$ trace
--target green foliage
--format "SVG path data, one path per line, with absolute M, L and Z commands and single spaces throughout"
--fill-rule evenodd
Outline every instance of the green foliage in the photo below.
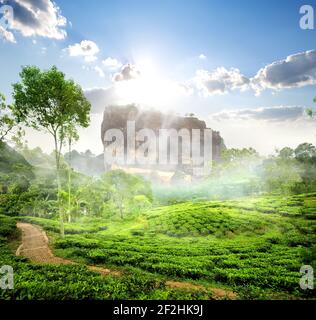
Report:
M 315 296 L 313 292 L 300 290 L 299 283 L 301 275 L 299 271 L 303 264 L 315 264 L 316 225 L 314 220 L 316 216 L 315 193 L 284 197 L 269 197 L 247 198 L 236 200 L 187 203 L 150 209 L 142 214 L 142 218 L 135 218 L 123 224 L 121 220 L 109 224 L 106 230 L 93 233 L 82 233 L 68 236 L 55 242 L 56 252 L 64 257 L 82 262 L 127 270 L 144 272 L 178 280 L 187 280 L 205 283 L 211 286 L 227 286 L 238 292 L 241 297 L 255 299 L 293 296 L 304 298 Z
M 15 292 L 0 293 L 6 298 L 31 299 L 99 299 L 142 299 L 157 298 L 206 299 L 211 298 L 211 293 L 173 290 L 164 286 L 163 282 L 157 279 L 171 278 L 180 281 L 188 280 L 214 287 L 228 286 L 238 293 L 240 297 L 251 299 L 294 296 L 302 298 L 314 297 L 312 291 L 299 290 L 300 268 L 303 264 L 315 265 L 316 222 L 316 193 L 287 197 L 268 197 L 248 198 L 236 200 L 187 203 L 150 209 L 137 217 L 109 222 L 101 218 L 87 217 L 75 223 L 65 224 L 66 239 L 55 239 L 56 254 L 83 263 L 115 268 L 123 268 L 126 274 L 120 278 L 107 277 L 103 278 L 80 266 L 38 266 L 28 264 L 25 260 L 13 257 L 4 244 L 5 238 L 15 231 L 15 221 L 8 217 L 0 216 L 0 263 L 12 264 L 18 272 Z M 57 235 L 58 231 L 58 220 L 23 216 L 23 221 L 38 224 Z M 62 284 L 59 279 L 67 279 Z
M 145 196 L 141 199 L 148 205 L 149 202 L 152 201 L 152 195 L 150 183 L 144 180 L 142 177 L 128 174 L 122 170 L 115 170 L 107 173 L 103 176 L 101 180 L 103 184 L 107 187 L 109 196 L 113 202 L 120 213 L 121 218 L 123 218 L 126 208 L 130 208 L 136 205 L 139 207 L 141 198 L 136 196 Z
M 304 162 L 311 163 L 316 163 L 316 148 L 313 144 L 309 143 L 302 143 L 304 144 L 300 144 L 294 151 L 296 159 L 301 162 L 306 163 Z
M 77 126 L 83 127 L 87 127 L 90 121 L 89 114 L 91 106 L 85 97 L 81 87 L 72 80 L 66 80 L 65 75 L 54 66 L 50 70 L 42 71 L 38 68 L 33 66 L 27 66 L 22 68 L 20 75 L 21 81 L 17 83 L 13 84 L 13 95 L 15 103 L 12 107 L 12 112 L 18 123 L 22 123 L 36 130 L 47 132 L 54 138 L 57 175 L 58 197 L 61 190 L 60 173 L 61 150 L 65 141 L 70 135 L 74 138 Z M 63 223 L 63 214 L 60 207 L 60 231 L 62 236 L 64 232 Z
M 302 182 L 301 174 L 303 173 L 303 169 L 297 164 L 293 161 L 289 162 L 281 158 L 279 159 L 270 159 L 266 160 L 263 164 L 263 168 L 262 177 L 264 181 L 265 187 L 268 192 L 277 192 L 287 194 L 291 193 L 295 187 L 299 186 Z
M 0 215 L 0 266 L 5 265 L 9 265 L 13 267 L 14 273 L 14 290 L 0 290 L 0 300 L 87 300 L 141 299 L 211 299 L 211 294 L 206 292 L 200 293 L 194 291 L 168 290 L 165 286 L 164 281 L 158 280 L 152 276 L 146 275 L 139 273 L 127 274 L 120 277 L 107 276 L 105 277 L 93 272 L 89 271 L 85 266 L 77 265 L 68 266 L 64 265 L 40 265 L 32 264 L 23 258 L 15 257 L 7 245 L 9 239 L 15 235 L 16 229 L 14 219 Z
M 84 127 L 88 126 L 89 120 L 88 114 L 90 110 L 90 105 L 84 96 L 82 89 L 71 80 L 66 80 L 65 75 L 54 67 L 46 71 L 42 71 L 38 68 L 33 66 L 28 66 L 23 68 L 20 74 L 21 82 L 13 85 L 15 104 L 13 108 L 13 112 L 19 122 L 23 122 L 27 125 L 39 130 L 48 130 L 49 133 L 54 133 L 63 134 L 69 124 L 78 124 Z
M 264 228 L 268 228 L 271 223 L 268 218 L 263 219 L 261 215 L 255 212 L 241 210 L 239 209 L 229 208 L 219 205 L 214 207 L 214 204 L 205 202 L 207 203 L 187 203 L 159 208 L 152 210 L 149 215 L 149 221 L 150 229 L 154 232 L 158 232 L 172 236 L 197 236 L 213 234 L 217 237 L 229 237 L 249 231 L 260 233 Z
M 304 143 L 293 149 L 287 147 L 277 152 L 276 156 L 269 159 L 264 162 L 262 168 L 262 177 L 264 180 L 268 192 L 291 193 L 297 193 L 311 192 L 316 190 L 316 147 L 309 143 Z
M 0 142 L 0 173 L 2 176 L 6 174 L 9 175 L 10 180 L 17 180 L 23 176 L 30 180 L 34 178 L 34 175 L 32 171 L 32 166 L 26 161 L 24 157 L 9 146 L 5 142 Z
M 13 234 L 16 228 L 16 224 L 15 220 L 11 218 L 0 214 L 0 243 L 5 239 L 3 238 L 8 237 Z
M 276 150 L 276 155 L 267 157 L 260 157 L 254 149 L 227 149 L 222 152 L 221 161 L 213 162 L 211 174 L 203 180 L 190 185 L 163 186 L 159 185 L 153 185 L 153 191 L 156 202 L 167 205 L 172 204 L 189 201 L 197 201 L 235 198 L 245 196 L 265 194 L 296 194 L 312 192 L 316 191 L 316 147 L 308 143 L 304 143 L 293 149 L 287 147 L 280 150 Z
M 31 209 L 34 210 L 34 206 L 38 195 L 30 191 L 31 192 L 26 192 L 19 194 L 0 194 L 0 214 L 11 216 L 23 215 L 27 212 L 29 215 Z
M 101 220 L 95 219 L 91 221 L 85 219 L 81 219 L 81 222 L 71 223 L 65 223 L 65 234 L 74 234 L 91 233 L 95 233 L 99 231 L 107 230 L 107 227 L 102 219 Z M 30 217 L 26 216 L 21 218 L 18 220 L 28 223 L 39 225 L 49 231 L 53 232 L 58 233 L 59 227 L 58 221 L 51 219 L 35 217 Z
M 0 143 L 2 143 L 6 137 L 12 130 L 16 124 L 15 120 L 10 114 L 10 107 L 6 103 L 5 97 L 0 93 Z

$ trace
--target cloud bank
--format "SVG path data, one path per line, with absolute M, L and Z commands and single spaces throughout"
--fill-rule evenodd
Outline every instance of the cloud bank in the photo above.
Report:
M 251 81 L 252 86 L 257 93 L 259 93 L 266 89 L 278 90 L 286 88 L 302 87 L 303 86 L 316 84 L 316 50 L 311 50 L 305 52 L 289 55 L 286 59 L 274 62 L 259 70 L 256 76 Z
M 255 120 L 278 121 L 293 121 L 305 118 L 305 108 L 301 106 L 275 106 L 273 107 L 264 107 L 253 109 L 246 109 L 232 110 L 228 111 L 226 110 L 210 115 L 212 119 L 217 121 L 234 120 Z
M 12 42 L 16 42 L 14 34 L 16 31 L 26 37 L 38 36 L 47 38 L 60 40 L 65 38 L 67 34 L 64 28 L 66 26 L 67 22 L 66 18 L 61 15 L 59 7 L 51 0 L 0 0 L 0 5 L 10 5 L 13 9 L 13 18 L 10 22 L 9 29 L 6 30 L 0 26 L 0 35 L 7 41 Z
M 243 91 L 251 89 L 258 95 L 268 89 L 275 91 L 316 84 L 316 50 L 307 51 L 287 56 L 285 59 L 273 62 L 260 69 L 254 77 L 250 78 L 242 74 L 239 69 L 234 68 L 228 69 L 224 67 L 219 67 L 212 71 L 202 70 L 198 70 L 192 84 L 206 96 L 218 94 L 225 94 L 235 90 Z

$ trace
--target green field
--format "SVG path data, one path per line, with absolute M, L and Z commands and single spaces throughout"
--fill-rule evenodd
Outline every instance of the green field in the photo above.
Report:
M 114 216 L 108 219 L 94 218 L 81 218 L 77 222 L 65 225 L 66 236 L 62 240 L 58 234 L 58 221 L 32 217 L 20 217 L 16 219 L 40 225 L 46 230 L 51 237 L 55 255 L 79 262 L 80 266 L 39 266 L 29 263 L 24 259 L 13 257 L 7 245 L 7 236 L 13 232 L 15 219 L 2 217 L 1 238 L 1 251 L 0 266 L 9 260 L 17 266 L 17 288 L 12 293 L 3 293 L 8 296 L 13 295 L 17 298 L 44 298 L 81 299 L 87 298 L 108 299 L 126 298 L 147 299 L 153 298 L 162 299 L 212 299 L 212 294 L 207 288 L 224 288 L 236 292 L 239 299 L 307 299 L 316 297 L 315 290 L 302 290 L 299 285 L 301 266 L 307 264 L 316 267 L 316 193 L 293 196 L 278 196 L 245 198 L 223 201 L 189 202 L 167 206 L 153 208 L 127 217 L 123 220 Z M 103 277 L 86 270 L 84 265 L 96 265 L 122 271 L 122 277 Z M 205 290 L 177 290 L 168 288 L 164 283 L 169 280 L 187 282 L 204 287 Z

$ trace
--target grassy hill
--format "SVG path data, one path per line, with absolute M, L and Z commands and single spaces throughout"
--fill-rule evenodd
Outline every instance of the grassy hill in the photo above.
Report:
M 287 197 L 261 197 L 224 201 L 191 202 L 155 208 L 122 220 L 113 216 L 110 220 L 86 218 L 70 225 L 66 225 L 66 238 L 62 240 L 57 234 L 57 221 L 28 217 L 24 217 L 25 221 L 39 224 L 49 231 L 54 239 L 55 254 L 84 264 L 97 265 L 119 269 L 126 273 L 134 273 L 165 281 L 172 280 L 189 282 L 206 287 L 224 287 L 237 292 L 239 297 L 250 299 L 274 298 L 282 299 L 315 297 L 315 292 L 301 290 L 299 284 L 301 276 L 300 267 L 306 263 L 316 267 L 316 193 Z

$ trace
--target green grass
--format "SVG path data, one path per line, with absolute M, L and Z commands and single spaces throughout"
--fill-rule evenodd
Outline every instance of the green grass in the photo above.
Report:
M 123 221 L 119 218 L 103 219 L 86 218 L 71 224 L 66 224 L 66 238 L 60 239 L 58 235 L 58 221 L 23 216 L 24 221 L 38 224 L 50 231 L 54 242 L 55 254 L 85 264 L 104 266 L 124 271 L 121 279 L 106 280 L 81 268 L 79 281 L 87 285 L 87 291 L 81 292 L 82 297 L 89 297 L 89 283 L 96 281 L 97 287 L 105 285 L 104 280 L 109 285 L 106 295 L 97 290 L 92 298 L 110 298 L 124 297 L 140 299 L 152 297 L 164 299 L 169 298 L 210 298 L 211 294 L 192 292 L 175 291 L 163 286 L 166 280 L 184 281 L 209 287 L 228 288 L 238 293 L 239 298 L 248 299 L 269 299 L 316 298 L 315 291 L 300 289 L 299 283 L 301 276 L 299 270 L 302 265 L 309 264 L 316 268 L 316 193 L 287 197 L 280 196 L 266 197 L 257 197 L 223 201 L 187 202 L 169 206 L 157 207 L 137 215 L 129 215 Z M 68 269 L 69 285 L 63 284 L 65 290 L 69 287 L 69 297 L 76 299 L 75 275 L 81 267 L 42 267 L 45 271 L 41 270 L 38 281 L 45 283 L 46 272 L 50 274 L 58 273 L 61 278 Z M 126 288 L 118 294 L 111 292 L 115 283 Z M 137 281 L 142 280 L 142 285 L 135 284 L 135 291 L 129 286 L 129 282 Z M 156 283 L 154 289 L 151 281 Z
M 118 218 L 106 222 L 108 229 L 91 234 L 86 233 L 66 236 L 63 240 L 56 238 L 55 247 L 58 255 L 84 263 L 93 264 L 148 274 L 153 274 L 158 278 L 171 279 L 201 283 L 207 286 L 224 286 L 237 291 L 243 298 L 266 298 L 279 297 L 283 295 L 303 298 L 315 297 L 315 291 L 304 291 L 299 288 L 299 280 L 302 275 L 298 272 L 303 264 L 311 264 L 316 267 L 315 261 L 316 227 L 315 218 L 316 214 L 315 193 L 291 197 L 276 197 L 248 198 L 231 201 L 191 202 L 155 208 L 137 216 L 132 216 L 122 221 Z
M 120 277 L 108 276 L 105 277 L 90 271 L 85 266 L 81 265 L 70 266 L 62 265 L 57 266 L 36 264 L 30 263 L 27 259 L 15 256 L 9 245 L 13 240 L 16 241 L 17 233 L 15 219 L 4 216 L 0 216 L 0 266 L 9 265 L 13 267 L 14 271 L 14 290 L 4 290 L 0 289 L 0 300 L 80 300 L 92 299 L 97 300 L 132 299 L 212 299 L 212 292 L 198 292 L 195 290 L 171 290 L 165 286 L 165 282 L 152 276 L 137 272 L 127 273 Z

